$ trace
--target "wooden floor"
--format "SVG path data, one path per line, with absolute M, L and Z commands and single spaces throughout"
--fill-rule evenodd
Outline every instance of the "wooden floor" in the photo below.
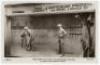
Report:
M 34 34 L 37 35 L 33 37 L 35 37 L 35 39 L 32 43 L 32 49 L 33 47 L 32 51 L 26 51 L 26 49 L 25 48 L 21 48 L 21 37 L 20 39 L 21 31 L 19 30 L 15 31 L 17 30 L 13 31 L 12 36 L 12 42 L 13 40 L 12 44 L 11 48 L 12 46 L 11 51 L 11 56 L 15 56 L 28 57 L 37 57 L 41 56 L 46 57 L 55 56 L 55 57 L 60 55 L 59 53 L 58 55 L 59 43 L 58 45 L 58 40 L 55 36 L 54 38 L 54 33 L 51 31 L 49 31 L 49 35 L 46 35 L 47 32 L 44 31 L 44 33 L 43 31 L 41 35 L 41 32 L 37 31 L 36 33 L 34 32 L 33 36 Z M 74 57 L 72 56 L 77 57 L 83 56 L 82 55 L 82 46 L 79 38 L 72 38 L 68 37 L 70 38 L 65 38 L 64 41 L 64 47 L 63 45 L 65 56 L 68 57 Z
M 27 51 L 24 47 L 23 49 L 20 44 L 13 44 L 11 50 L 11 56 L 15 56 L 26 57 L 59 57 L 63 54 L 58 54 L 58 48 L 59 48 L 57 44 L 54 45 L 50 44 L 46 45 L 48 44 L 44 44 L 36 43 L 37 44 L 33 44 L 35 45 L 33 46 L 31 51 Z M 82 50 L 81 46 L 79 45 L 77 45 L 75 45 L 75 41 L 72 43 L 73 42 L 71 41 L 68 42 L 72 42 L 68 44 L 66 44 L 64 45 L 64 49 L 65 53 L 64 57 L 81 57 L 82 55 Z M 77 49 L 79 48 L 80 48 L 81 49 Z M 71 52 L 70 50 L 71 48 Z M 79 46 L 80 47 L 77 47 Z

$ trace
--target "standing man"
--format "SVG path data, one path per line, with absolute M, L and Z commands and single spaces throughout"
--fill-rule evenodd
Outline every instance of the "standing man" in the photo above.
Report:
M 83 22 L 82 29 L 82 35 L 81 39 L 83 51 L 83 56 L 86 57 L 88 56 L 89 52 L 89 37 L 88 33 L 89 35 L 86 24 L 87 23 Z
M 82 25 L 82 33 L 81 40 L 83 52 L 83 57 L 89 57 L 89 53 L 90 41 L 90 30 L 89 32 L 90 25 L 87 20 L 88 19 L 84 17 L 84 18 L 79 15 L 75 15 L 75 18 L 79 19 L 81 21 Z M 90 20 L 90 17 L 89 18 Z
M 64 39 L 67 33 L 62 26 L 62 24 L 58 24 L 57 27 L 58 25 L 58 38 L 59 48 L 59 52 L 57 53 L 62 54 L 64 55 Z
M 31 50 L 31 42 L 32 38 L 31 31 L 26 25 L 24 28 L 24 31 L 21 36 L 22 40 L 22 42 L 21 46 L 23 47 L 24 44 L 26 48 L 26 50 Z
M 93 22 L 92 23 L 93 18 L 91 17 L 94 15 L 89 14 L 89 15 L 86 20 L 87 21 L 83 23 L 86 24 L 84 26 L 85 28 L 83 30 L 84 33 L 83 34 L 82 33 L 83 37 L 82 41 L 83 39 L 82 43 L 85 44 L 84 51 L 84 57 L 93 57 L 94 55 L 94 49 L 92 48 L 94 43 L 93 42 L 93 37 L 91 36 L 94 36 L 90 33 L 92 33 L 91 29 Z

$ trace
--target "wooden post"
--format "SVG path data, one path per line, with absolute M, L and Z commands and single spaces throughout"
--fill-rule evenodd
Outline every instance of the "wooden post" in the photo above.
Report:
M 4 52 L 5 56 L 5 57 L 9 57 L 11 55 L 10 51 L 11 52 L 10 48 L 11 50 L 11 17 L 6 17 L 5 26 L 5 33 L 4 31 L 5 35 L 5 42 L 4 46 L 6 47 L 4 47 L 5 53 Z

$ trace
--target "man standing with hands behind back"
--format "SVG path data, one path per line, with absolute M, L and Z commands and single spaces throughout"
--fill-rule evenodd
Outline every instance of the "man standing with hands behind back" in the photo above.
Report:
M 64 39 L 67 33 L 62 26 L 62 24 L 57 24 L 58 28 L 58 37 L 59 49 L 58 53 L 61 54 L 65 55 L 64 54 Z

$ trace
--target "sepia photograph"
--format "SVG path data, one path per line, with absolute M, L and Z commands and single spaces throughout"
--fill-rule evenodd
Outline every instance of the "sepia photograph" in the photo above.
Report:
M 4 36 L 5 34 L 4 41 L 4 57 L 7 58 L 24 58 L 26 57 L 31 58 L 38 57 L 43 57 L 48 58 L 46 57 L 51 57 L 56 58 L 54 57 L 65 58 L 73 57 L 78 58 L 94 58 L 96 57 L 95 48 L 96 45 L 95 40 L 95 24 L 96 20 L 95 12 L 96 14 L 95 4 L 93 3 L 81 3 L 83 2 L 75 3 L 62 3 L 58 2 L 60 3 L 8 3 L 4 4 L 4 10 L 5 10 L 3 14 L 5 15 L 5 27 Z

